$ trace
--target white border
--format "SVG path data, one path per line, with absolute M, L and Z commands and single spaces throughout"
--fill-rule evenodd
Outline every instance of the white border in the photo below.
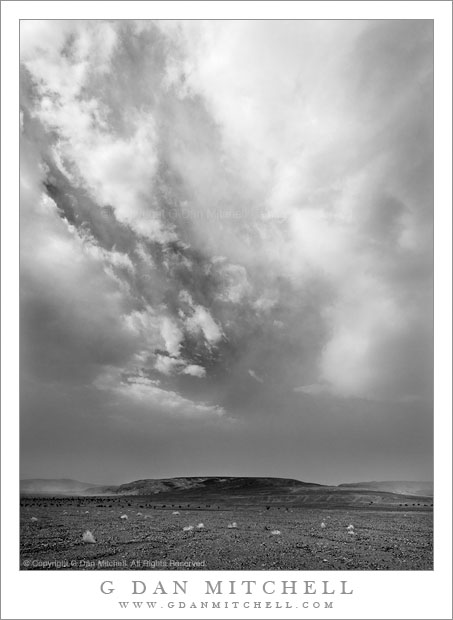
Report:
M 345 579 L 354 586 L 355 595 L 335 598 L 334 610 L 211 610 L 206 615 L 199 610 L 184 610 L 183 612 L 160 609 L 157 612 L 138 610 L 132 616 L 143 619 L 151 615 L 168 618 L 231 617 L 232 614 L 250 618 L 316 617 L 315 618 L 451 618 L 451 2 L 2 2 L 1 44 L 2 45 L 2 618 L 131 618 L 131 611 L 119 612 L 112 601 L 98 592 L 102 579 L 114 579 L 119 585 L 129 583 L 131 579 L 155 580 L 157 573 L 18 572 L 18 549 L 19 549 L 18 446 L 19 446 L 19 355 L 18 355 L 18 19 L 109 18 L 435 19 L 435 569 L 431 572 L 273 572 L 273 579 Z M 161 574 L 163 579 L 188 579 L 191 591 L 197 592 L 203 579 L 252 579 L 262 582 L 272 574 L 235 572 Z

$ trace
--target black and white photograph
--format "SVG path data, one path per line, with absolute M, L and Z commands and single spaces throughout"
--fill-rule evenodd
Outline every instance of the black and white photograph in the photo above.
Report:
M 20 570 L 79 570 L 428 571 L 433 569 L 433 165 L 433 68 L 434 32 L 432 20 L 21 20 L 20 39 Z
M 395 618 L 417 620 L 451 618 L 452 303 L 452 5 L 444 2 L 157 1 L 63 2 L 19 0 L 1 3 L 1 312 L 2 616 L 5 620 L 81 618 L 197 620 L 242 617 L 250 620 Z

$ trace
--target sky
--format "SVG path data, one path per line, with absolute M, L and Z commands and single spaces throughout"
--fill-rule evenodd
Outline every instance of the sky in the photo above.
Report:
M 54 21 L 21 21 L 20 381 L 21 477 L 73 478 L 87 482 L 111 484 L 146 478 L 203 475 L 276 476 L 329 484 L 368 480 L 428 480 L 432 479 L 433 373 L 433 37 L 432 21 L 303 21 Z

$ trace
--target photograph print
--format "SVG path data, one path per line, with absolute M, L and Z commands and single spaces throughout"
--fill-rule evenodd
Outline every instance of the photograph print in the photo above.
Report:
M 20 34 L 20 570 L 220 570 L 425 571 L 433 568 L 433 21 L 429 20 L 21 20 Z

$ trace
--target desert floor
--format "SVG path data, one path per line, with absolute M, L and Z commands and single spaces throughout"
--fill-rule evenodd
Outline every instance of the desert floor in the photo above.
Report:
M 31 570 L 112 570 L 174 569 L 195 570 L 279 570 L 430 570 L 433 566 L 432 546 L 433 522 L 432 507 L 381 508 L 333 508 L 266 506 L 203 506 L 173 503 L 165 506 L 153 504 L 143 497 L 100 498 L 24 498 L 21 502 L 21 541 L 20 568 Z M 84 542 L 82 536 L 87 530 L 92 533 L 95 543 Z

